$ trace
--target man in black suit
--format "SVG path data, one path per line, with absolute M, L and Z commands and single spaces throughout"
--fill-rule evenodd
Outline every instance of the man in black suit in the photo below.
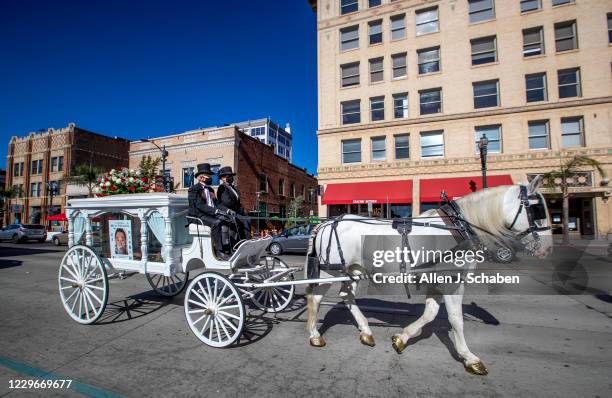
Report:
M 234 217 L 235 222 L 239 239 L 250 239 L 250 221 L 245 212 L 241 204 L 238 189 L 233 185 L 235 174 L 230 166 L 225 166 L 219 169 L 219 176 L 222 182 L 217 189 L 217 197 L 219 201 L 219 208 L 225 211 Z
M 200 218 L 204 224 L 211 228 L 211 236 L 213 244 L 219 258 L 225 260 L 229 258 L 228 248 L 223 248 L 221 229 L 223 225 L 229 225 L 231 218 L 227 211 L 222 210 L 218 208 L 218 201 L 213 189 L 211 186 L 213 173 L 208 163 L 197 164 L 197 172 L 194 174 L 197 181 L 188 191 L 189 211 L 190 216 Z

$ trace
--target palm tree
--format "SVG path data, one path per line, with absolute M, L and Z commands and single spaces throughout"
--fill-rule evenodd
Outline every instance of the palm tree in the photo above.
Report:
M 580 172 L 582 167 L 593 167 L 603 179 L 605 173 L 598 161 L 589 157 L 580 155 L 576 155 L 561 165 L 560 169 L 551 171 L 542 176 L 547 187 L 555 189 L 561 187 L 562 203 L 562 217 L 563 243 L 569 243 L 569 232 L 568 228 L 569 208 L 569 185 L 568 181 L 574 178 Z
M 104 173 L 104 168 L 98 166 L 94 166 L 90 164 L 80 164 L 75 166 L 74 170 L 72 175 L 63 177 L 63 181 L 69 183 L 87 187 L 89 192 L 88 197 L 93 197 L 93 189 L 97 182 L 99 176 Z

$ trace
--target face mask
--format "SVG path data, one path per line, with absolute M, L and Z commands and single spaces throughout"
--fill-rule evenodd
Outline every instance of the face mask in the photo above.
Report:
M 232 184 L 234 181 L 234 177 L 232 176 L 228 176 L 227 178 L 226 176 L 226 181 L 228 184 Z

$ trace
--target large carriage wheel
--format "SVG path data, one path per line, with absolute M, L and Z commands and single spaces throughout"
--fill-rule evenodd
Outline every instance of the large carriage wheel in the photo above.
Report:
M 241 336 L 245 323 L 246 314 L 243 301 L 240 292 L 228 278 L 216 272 L 204 272 L 193 279 L 186 291 L 184 308 L 187 321 L 192 332 L 205 344 L 215 347 L 225 347 L 231 345 Z
M 58 279 L 60 298 L 65 309 L 73 320 L 82 324 L 91 324 L 97 321 L 104 311 L 108 300 L 109 288 L 107 273 L 104 264 L 98 255 L 90 247 L 78 245 L 70 248 L 66 253 L 61 262 Z
M 166 276 L 159 274 L 152 274 L 147 272 L 146 275 L 148 281 L 151 287 L 160 295 L 168 297 L 172 297 L 182 292 L 186 285 L 189 276 L 189 272 L 178 272 L 171 276 Z
M 251 301 L 259 308 L 267 312 L 279 312 L 285 309 L 291 302 L 293 298 L 295 289 L 295 285 L 287 285 L 283 286 L 277 286 L 256 288 L 251 290 L 252 296 Z M 261 283 L 272 276 L 276 273 L 284 271 L 289 268 L 287 264 L 277 257 L 264 256 L 260 260 L 262 265 L 265 265 L 265 270 L 260 273 L 249 274 L 249 282 L 257 283 Z M 291 281 L 294 279 L 293 274 L 287 274 L 281 278 L 274 280 L 274 282 Z

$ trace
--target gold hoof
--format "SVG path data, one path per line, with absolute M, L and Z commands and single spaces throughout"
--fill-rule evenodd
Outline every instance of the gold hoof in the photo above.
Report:
M 374 347 L 375 345 L 375 341 L 373 335 L 370 335 L 365 333 L 361 333 L 360 336 L 360 342 L 365 345 L 367 346 Z
M 488 374 L 488 370 L 485 365 L 481 362 L 479 362 L 472 364 L 465 367 L 466 371 L 472 374 L 477 375 L 484 376 Z
M 326 344 L 325 340 L 322 336 L 318 336 L 316 337 L 311 337 L 309 341 L 310 341 L 310 345 L 314 347 L 322 347 L 326 346 Z
M 406 348 L 407 344 L 405 344 L 402 340 L 400 336 L 396 335 L 395 335 L 391 337 L 392 343 L 392 345 L 395 350 L 398 354 L 401 354 L 404 349 Z

